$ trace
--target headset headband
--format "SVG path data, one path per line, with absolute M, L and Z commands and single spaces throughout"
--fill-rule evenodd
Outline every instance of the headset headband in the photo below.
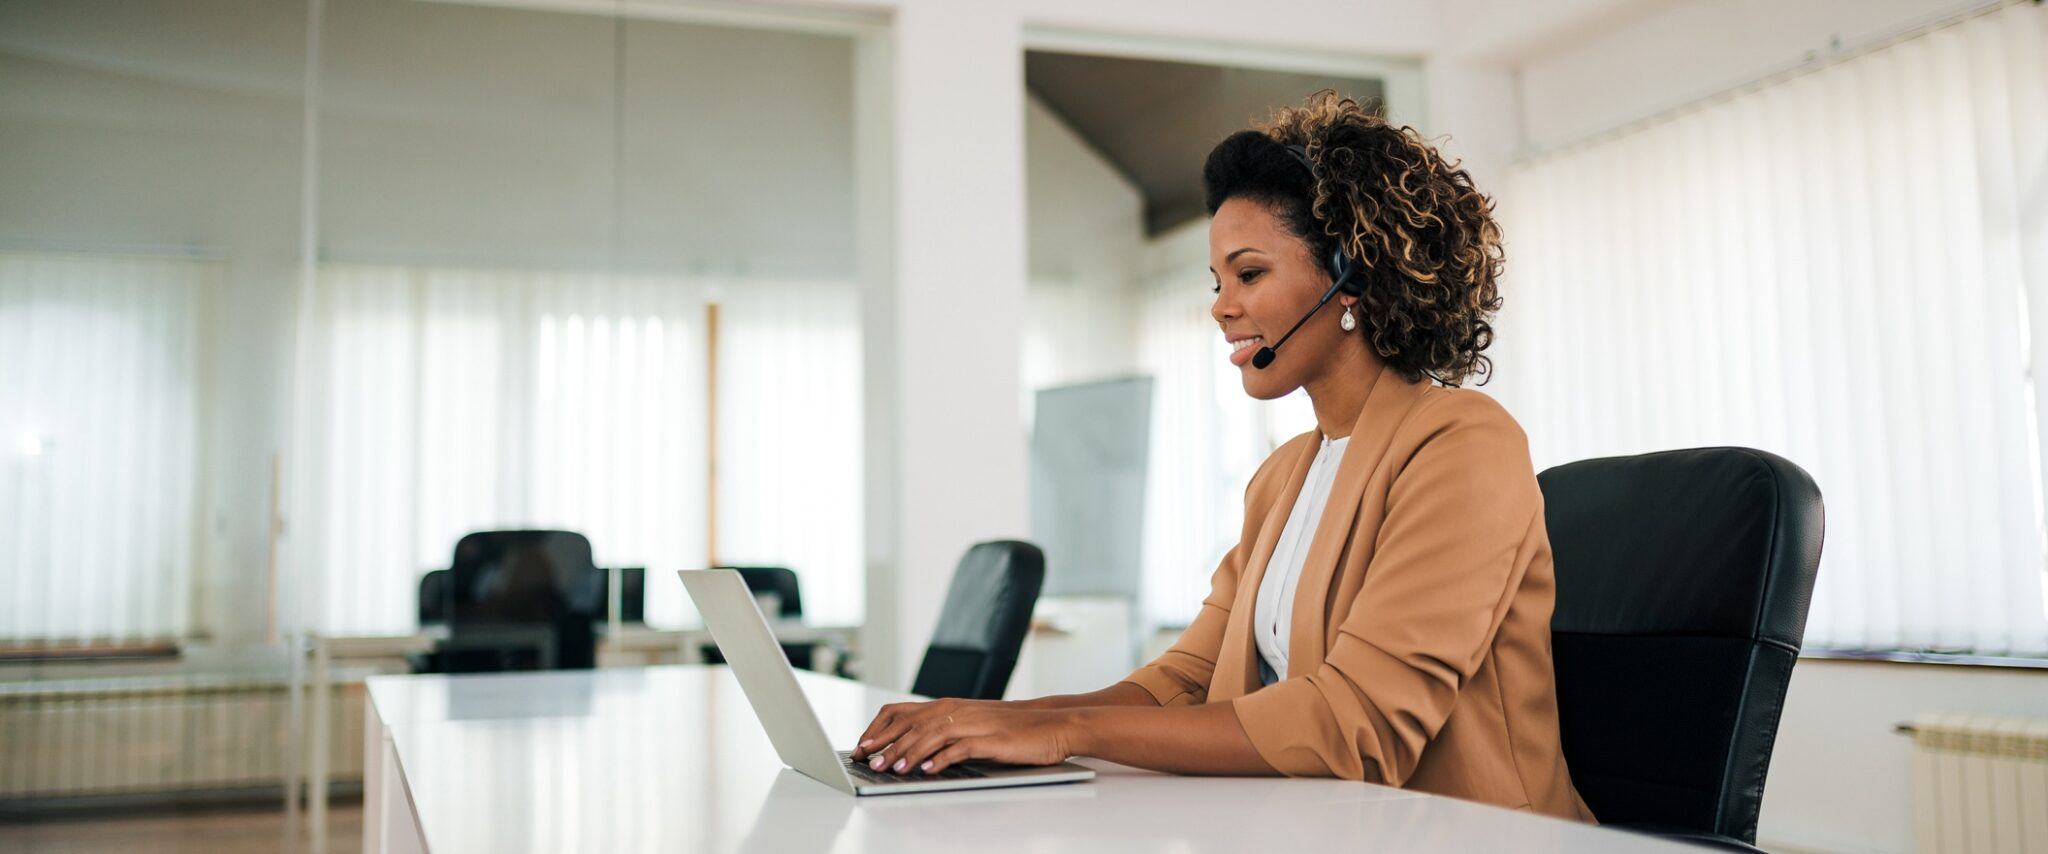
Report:
M 1354 265 L 1345 252 L 1341 241 L 1336 241 L 1333 245 L 1331 256 L 1325 264 L 1333 282 L 1333 286 L 1355 296 L 1363 293 L 1363 283 L 1356 280 Z M 1316 180 L 1314 167 L 1303 145 L 1284 145 L 1284 149 L 1309 172 L 1312 184 Z
M 1305 147 L 1300 145 L 1286 145 L 1285 147 L 1289 154 L 1301 164 L 1306 169 L 1310 172 L 1312 179 L 1314 175 L 1314 169 L 1313 164 L 1307 154 Z

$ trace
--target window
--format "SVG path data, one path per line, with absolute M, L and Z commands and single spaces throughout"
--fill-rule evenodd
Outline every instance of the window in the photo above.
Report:
M 0 642 L 167 639 L 184 636 L 192 626 L 194 571 L 203 323 L 218 264 L 204 260 L 0 252 L 0 434 L 6 441 L 0 456 Z
M 2029 6 L 2009 8 L 1518 166 L 1501 196 L 1509 266 L 1502 374 L 1526 392 L 1514 400 L 1539 468 L 1580 458 L 1719 444 L 1753 446 L 1782 455 L 1812 472 L 1828 504 L 1826 542 L 1805 642 L 1809 647 L 1931 650 L 2019 656 L 2048 654 L 2048 603 L 2044 603 L 2040 437 L 2033 355 L 2048 277 L 2048 78 L 2042 75 L 2048 18 Z
M 1210 578 L 1223 556 L 1236 545 L 1242 522 L 1244 492 L 1253 474 L 1274 448 L 1304 431 L 1316 429 L 1313 411 L 1303 391 L 1270 403 L 1253 400 L 1242 389 L 1239 370 L 1228 363 L 1229 348 L 1210 313 L 1209 274 L 1200 262 L 1149 282 L 1140 307 L 1139 358 L 1143 371 L 1155 376 L 1151 460 L 1148 468 L 1142 561 L 1144 618 L 1153 625 L 1184 626 L 1192 620 L 1211 591 Z
M 672 571 L 708 564 L 708 301 L 720 303 L 718 562 L 788 564 L 803 578 L 808 618 L 825 623 L 857 623 L 862 610 L 860 362 L 853 288 L 840 282 L 733 281 L 716 287 L 675 276 L 330 265 L 319 277 L 309 375 L 301 536 L 324 631 L 347 634 L 410 632 L 419 575 L 446 565 L 455 541 L 471 530 L 528 527 L 573 529 L 590 537 L 599 565 L 647 567 L 650 623 L 673 626 L 694 619 Z

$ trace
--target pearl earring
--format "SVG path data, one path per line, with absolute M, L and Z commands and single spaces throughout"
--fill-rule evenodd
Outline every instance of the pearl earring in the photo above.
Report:
M 1340 328 L 1347 332 L 1355 330 L 1357 324 L 1351 308 L 1347 307 L 1340 316 Z

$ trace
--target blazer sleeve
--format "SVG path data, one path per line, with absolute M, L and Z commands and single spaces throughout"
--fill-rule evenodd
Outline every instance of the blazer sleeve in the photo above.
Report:
M 1289 775 L 1335 777 L 1401 786 L 1412 774 L 1426 745 L 1442 728 L 1460 691 L 1485 658 L 1531 563 L 1543 549 L 1544 538 L 1531 532 L 1540 523 L 1541 499 L 1521 429 L 1490 397 L 1470 394 L 1439 397 L 1430 418 L 1416 413 L 1423 436 L 1391 483 L 1385 513 L 1361 587 L 1323 662 L 1305 676 L 1286 679 L 1233 700 L 1235 713 L 1258 752 L 1277 770 Z
M 1248 482 L 1245 494 L 1244 522 L 1238 543 L 1227 552 L 1212 575 L 1212 588 L 1195 619 L 1168 650 L 1123 680 L 1145 688 L 1161 706 L 1202 704 L 1206 699 L 1241 575 L 1254 545 L 1265 507 L 1254 507 L 1253 494 L 1264 492 L 1258 486 L 1293 444 L 1289 442 L 1270 456 Z

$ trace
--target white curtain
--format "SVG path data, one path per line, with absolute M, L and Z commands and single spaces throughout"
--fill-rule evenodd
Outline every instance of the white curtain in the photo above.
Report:
M 203 321 L 218 263 L 181 259 L 0 252 L 0 613 L 0 642 L 166 639 L 188 635 L 194 578 L 193 557 Z
M 378 634 L 413 630 L 418 579 L 425 570 L 447 566 L 455 541 L 472 530 L 535 527 L 571 529 L 589 536 L 599 565 L 671 569 L 703 563 L 703 314 L 700 294 L 680 281 L 599 274 L 332 265 L 321 272 L 315 299 L 307 453 L 300 458 L 310 503 L 296 515 L 318 628 L 331 633 Z M 674 589 L 650 577 L 650 619 L 675 618 L 680 612 Z
M 2044 603 L 2040 445 L 2030 358 L 2029 300 L 2048 300 L 2048 8 L 2015 6 L 1519 166 L 1501 196 L 1508 262 L 1504 379 L 1511 378 L 1538 468 L 1587 457 L 1709 445 L 1745 445 L 1779 453 L 1813 473 L 1827 503 L 1826 543 L 1806 639 L 1808 647 L 1933 650 L 2036 655 L 2048 652 L 2048 603 Z
M 675 276 L 330 265 L 319 275 L 310 353 L 309 445 L 300 466 L 309 503 L 296 514 L 319 627 L 329 633 L 394 633 L 413 629 L 418 578 L 425 570 L 446 566 L 455 541 L 468 531 L 520 527 L 562 528 L 588 535 L 600 566 L 646 566 L 649 623 L 672 626 L 695 620 L 672 571 L 708 563 L 705 306 L 711 285 Z M 847 620 L 860 614 L 859 348 L 851 288 L 841 283 L 728 282 L 716 288 L 731 305 L 720 345 L 720 561 L 780 563 L 799 569 L 813 620 Z
M 1228 363 L 1229 349 L 1211 312 L 1210 275 L 1199 263 L 1146 282 L 1140 304 L 1138 339 L 1141 370 L 1155 378 L 1151 439 L 1142 552 L 1143 614 L 1153 625 L 1184 626 L 1195 616 L 1210 591 L 1210 577 L 1223 555 L 1236 544 L 1242 521 L 1244 492 L 1252 474 L 1275 446 L 1316 425 L 1307 397 L 1301 391 L 1273 402 L 1256 402 L 1242 390 L 1240 369 Z
M 863 617 L 865 597 L 863 508 L 863 384 L 857 293 L 850 283 L 749 279 L 716 289 L 720 306 L 718 524 L 718 558 L 725 564 L 789 566 L 799 574 L 807 621 L 827 625 L 857 625 Z

